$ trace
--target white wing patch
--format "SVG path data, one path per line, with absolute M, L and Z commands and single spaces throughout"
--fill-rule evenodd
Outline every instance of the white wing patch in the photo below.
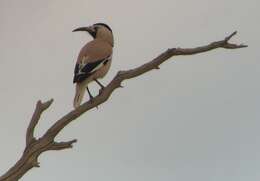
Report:
M 112 55 L 110 55 L 110 56 L 105 58 L 100 64 L 93 69 L 90 73 L 94 72 L 99 69 L 105 65 L 105 62 L 110 61 L 112 59 Z
M 86 62 L 87 58 L 88 60 L 88 56 L 83 56 L 82 60 L 79 62 L 79 70 L 77 74 L 79 74 L 77 75 L 84 74 L 86 73 L 82 72 L 82 70 L 87 63 Z
M 103 62 L 105 61 L 104 59 L 104 61 L 94 68 L 90 73 L 91 73 L 99 69 L 104 66 Z

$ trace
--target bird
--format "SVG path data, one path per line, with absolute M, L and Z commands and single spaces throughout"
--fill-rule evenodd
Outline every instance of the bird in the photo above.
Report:
M 80 106 L 84 96 L 86 89 L 88 93 L 91 101 L 93 97 L 88 87 L 88 83 L 95 81 L 101 88 L 101 92 L 105 87 L 97 80 L 104 77 L 107 73 L 110 68 L 112 60 L 113 51 L 114 43 L 114 39 L 112 30 L 107 24 L 103 23 L 97 23 L 86 27 L 81 27 L 73 30 L 73 32 L 83 31 L 87 32 L 92 36 L 93 40 L 85 44 L 80 51 L 78 56 L 74 70 L 74 74 L 73 83 L 75 83 L 75 95 L 73 105 L 75 109 Z

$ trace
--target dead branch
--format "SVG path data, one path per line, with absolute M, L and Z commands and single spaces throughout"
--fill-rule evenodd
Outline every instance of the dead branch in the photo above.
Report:
M 19 179 L 28 171 L 34 167 L 39 167 L 38 157 L 39 157 L 41 153 L 51 150 L 61 150 L 73 147 L 71 146 L 78 140 L 74 140 L 63 142 L 56 142 L 55 138 L 64 127 L 87 111 L 98 106 L 108 100 L 114 90 L 121 87 L 122 81 L 136 77 L 154 69 L 159 69 L 159 65 L 174 56 L 183 55 L 191 55 L 206 52 L 215 49 L 219 48 L 230 49 L 235 49 L 247 47 L 247 45 L 239 44 L 241 45 L 233 44 L 229 43 L 229 40 L 238 32 L 234 32 L 223 40 L 214 42 L 204 46 L 193 48 L 172 48 L 167 50 L 152 60 L 136 68 L 129 70 L 123 71 L 119 71 L 110 83 L 91 101 L 86 102 L 75 110 L 73 110 L 55 122 L 46 132 L 43 136 L 39 138 L 35 138 L 34 134 L 34 130 L 38 123 L 41 115 L 45 110 L 49 108 L 53 101 L 52 99 L 44 103 L 40 101 L 37 102 L 35 110 L 31 120 L 27 129 L 26 138 L 26 146 L 24 151 L 21 157 L 13 167 L 8 170 L 5 174 L 0 177 L 0 181 L 15 181 Z

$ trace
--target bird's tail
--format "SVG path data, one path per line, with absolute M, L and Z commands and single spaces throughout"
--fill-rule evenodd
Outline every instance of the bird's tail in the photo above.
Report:
M 82 84 L 81 83 L 77 83 L 76 86 L 76 90 L 73 104 L 74 108 L 75 108 L 79 107 L 83 99 L 85 91 L 85 86 Z

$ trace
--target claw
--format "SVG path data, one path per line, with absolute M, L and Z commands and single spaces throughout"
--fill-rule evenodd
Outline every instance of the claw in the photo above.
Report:
M 105 88 L 101 88 L 99 91 L 99 95 L 101 95 L 104 89 Z

